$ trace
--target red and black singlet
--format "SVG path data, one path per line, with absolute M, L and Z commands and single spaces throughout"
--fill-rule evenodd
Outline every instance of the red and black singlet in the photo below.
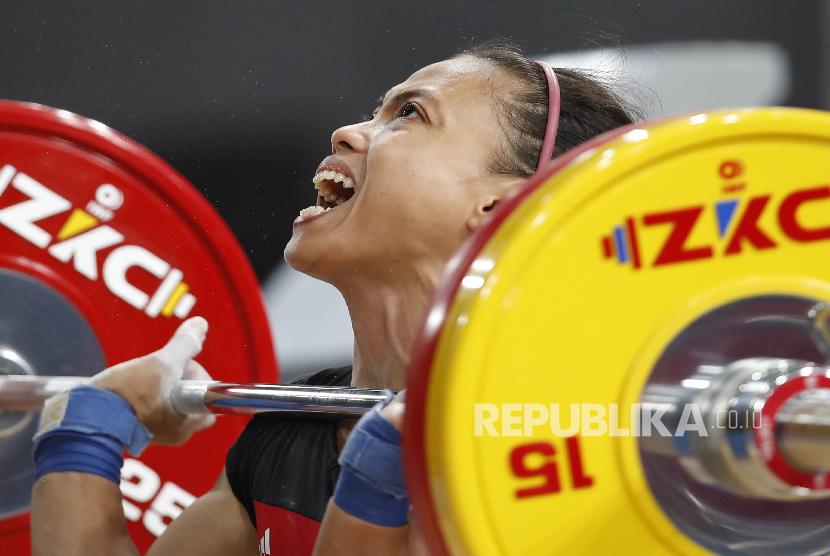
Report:
M 260 554 L 300 555 L 311 554 L 328 501 L 332 495 L 339 473 L 336 422 L 331 420 L 262 414 L 253 418 L 227 454 L 226 471 L 229 483 L 236 497 L 246 509 L 258 533 Z M 351 366 L 322 371 L 295 383 L 325 386 L 349 386 L 351 379 Z

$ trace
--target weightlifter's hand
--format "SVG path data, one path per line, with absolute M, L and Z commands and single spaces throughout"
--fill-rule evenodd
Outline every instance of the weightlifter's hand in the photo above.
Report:
M 405 411 L 405 401 L 406 389 L 400 391 L 392 401 L 385 407 L 381 410 L 381 414 L 400 432 L 402 430 L 404 413 Z
M 172 445 L 184 443 L 194 432 L 211 426 L 215 421 L 215 415 L 193 415 L 183 416 L 174 410 L 169 399 L 172 389 L 180 379 L 212 380 L 207 371 L 193 358 L 200 353 L 208 330 L 208 323 L 203 317 L 193 317 L 183 323 L 164 347 L 153 353 L 111 367 L 94 376 L 89 383 L 93 386 L 111 390 L 123 397 L 134 409 L 140 422 L 152 432 L 154 443 Z

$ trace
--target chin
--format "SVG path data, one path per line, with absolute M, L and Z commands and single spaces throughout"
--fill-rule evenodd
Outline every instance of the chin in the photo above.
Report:
M 356 269 L 361 269 L 360 275 L 364 275 L 379 267 L 386 267 L 390 261 L 383 257 L 378 257 L 377 251 L 371 241 L 364 239 L 365 234 L 353 234 L 340 229 L 334 232 L 322 233 L 316 229 L 313 233 L 310 229 L 295 230 L 284 250 L 284 259 L 292 269 L 335 286 L 347 284 L 357 277 Z
M 303 250 L 300 242 L 293 236 L 284 249 L 284 259 L 289 266 L 293 269 L 300 272 L 307 273 L 310 267 L 311 266 L 307 256 L 304 256 Z
M 288 243 L 284 250 L 284 259 L 291 268 L 299 272 L 320 280 L 331 283 L 331 273 L 326 271 L 330 265 L 325 252 L 321 252 L 312 248 L 314 246 L 306 245 L 302 240 L 298 240 L 295 235 Z

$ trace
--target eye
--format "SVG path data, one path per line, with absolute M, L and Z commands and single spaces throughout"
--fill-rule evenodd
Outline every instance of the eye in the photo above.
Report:
M 410 101 L 406 101 L 401 107 L 395 117 L 401 118 L 408 119 L 413 116 L 420 117 L 417 105 Z

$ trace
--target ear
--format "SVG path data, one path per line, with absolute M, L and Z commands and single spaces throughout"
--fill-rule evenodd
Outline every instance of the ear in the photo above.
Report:
M 466 223 L 468 230 L 473 231 L 479 227 L 498 204 L 515 188 L 526 181 L 526 178 L 520 178 L 512 177 L 508 179 L 501 179 L 498 184 L 492 184 L 489 192 L 483 194 L 477 199 L 473 210 L 473 214 L 469 217 Z
M 467 228 L 471 231 L 473 231 L 480 226 L 484 219 L 496 206 L 500 200 L 500 198 L 496 196 L 487 196 L 479 200 L 476 204 L 473 215 L 466 221 Z

